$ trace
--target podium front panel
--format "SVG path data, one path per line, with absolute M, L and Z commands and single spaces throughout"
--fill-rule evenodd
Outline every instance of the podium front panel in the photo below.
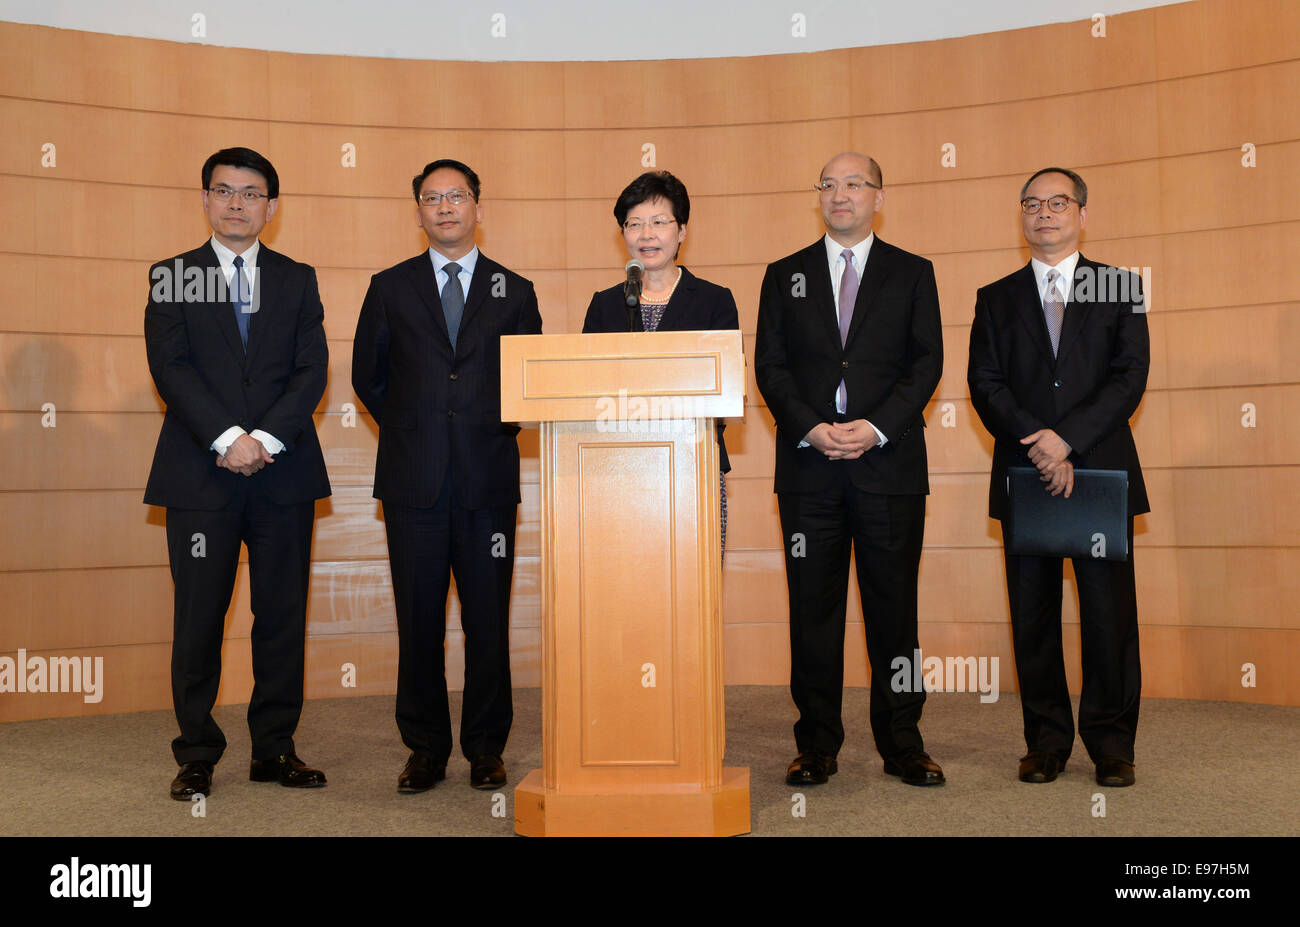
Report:
M 588 422 L 542 424 L 543 484 L 551 487 L 543 502 L 543 529 L 556 554 L 543 566 L 544 596 L 550 604 L 546 639 L 553 650 L 544 660 L 552 674 L 544 682 L 544 706 L 555 741 L 545 757 L 547 787 L 600 791 L 632 783 L 642 788 L 700 787 L 715 784 L 720 773 L 723 742 L 721 703 L 711 696 L 720 677 L 718 564 L 720 559 L 718 457 L 714 430 L 709 420 L 642 423 L 645 427 L 618 433 Z

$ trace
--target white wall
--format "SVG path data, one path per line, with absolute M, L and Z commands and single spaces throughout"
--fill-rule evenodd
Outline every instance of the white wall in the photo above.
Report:
M 0 19 L 71 29 L 177 41 L 294 52 L 425 59 L 542 61 L 691 58 L 765 55 L 921 41 L 1022 28 L 1170 4 L 1178 0 L 659 0 L 646 3 L 608 0 L 295 0 L 120 0 L 0 0 Z M 195 15 L 203 15 L 204 36 L 193 36 Z

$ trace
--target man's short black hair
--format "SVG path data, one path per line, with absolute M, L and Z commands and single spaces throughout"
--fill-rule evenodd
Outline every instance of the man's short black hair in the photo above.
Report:
M 1021 202 L 1025 199 L 1028 187 L 1041 175 L 1049 173 L 1059 173 L 1070 179 L 1074 188 L 1074 196 L 1080 207 L 1087 206 L 1087 187 L 1080 175 L 1069 169 L 1058 167 L 1048 167 L 1039 170 L 1029 177 L 1023 186 L 1020 195 Z
M 414 177 L 412 183 L 413 194 L 418 204 L 422 185 L 429 175 L 438 170 L 445 168 L 453 169 L 461 173 L 465 178 L 470 192 L 476 202 L 479 200 L 481 187 L 479 177 L 472 169 L 462 162 L 452 159 L 443 158 L 431 162 L 424 167 L 420 174 Z
M 267 192 L 269 199 L 277 199 L 279 191 L 278 175 L 272 163 L 259 153 L 251 149 L 242 147 L 232 147 L 215 152 L 205 162 L 202 169 L 202 184 L 204 190 L 209 190 L 215 166 L 221 165 L 251 170 L 262 175 L 267 182 Z
M 658 199 L 665 199 L 671 204 L 675 220 L 679 226 L 686 226 L 689 220 L 690 205 L 688 193 L 683 183 L 668 171 L 650 171 L 642 174 L 626 187 L 619 196 L 613 209 L 618 225 L 622 227 L 629 212 L 640 204 Z

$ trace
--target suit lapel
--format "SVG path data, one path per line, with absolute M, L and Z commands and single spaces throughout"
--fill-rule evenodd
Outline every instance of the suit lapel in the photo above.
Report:
M 482 305 L 493 285 L 492 277 L 499 269 L 498 265 L 485 257 L 480 250 L 471 280 L 469 292 L 466 294 L 464 310 L 460 325 L 460 331 L 467 331 L 467 326 L 473 316 Z
M 1050 365 L 1055 363 L 1037 284 L 1031 264 L 1026 264 L 1013 278 L 1014 295 L 1017 311 L 1035 344 L 1046 357 Z
M 837 314 L 824 239 L 819 239 L 817 243 L 805 250 L 803 258 L 805 278 L 809 300 L 809 308 L 813 317 L 808 323 L 815 328 L 820 328 L 826 336 L 831 338 L 836 345 L 840 345 L 840 336 L 837 319 Z
M 875 304 L 875 298 L 879 292 L 892 267 L 892 248 L 877 237 L 870 248 L 860 282 L 849 330 L 845 339 L 845 349 L 851 344 L 855 336 L 861 329 Z
M 259 249 L 253 292 L 253 310 L 249 322 L 249 349 L 241 359 L 246 370 L 250 367 L 261 346 L 271 321 L 270 313 L 275 311 L 284 283 L 283 275 L 284 263 L 282 256 L 261 244 Z
M 657 331 L 679 331 L 690 330 L 695 327 L 694 313 L 693 311 L 697 294 L 696 279 L 684 266 L 681 270 L 682 277 L 662 315 Z
M 217 296 L 224 295 L 225 300 L 218 299 L 207 304 L 217 328 L 228 345 L 237 364 L 242 367 L 246 358 L 239 332 L 229 286 L 218 288 Z M 210 241 L 197 250 L 195 264 L 203 268 L 205 276 L 203 291 L 207 291 L 207 280 L 211 279 L 209 268 L 215 268 L 218 282 L 224 283 L 225 279 L 219 260 Z
M 440 334 L 448 352 L 451 353 L 451 344 L 444 313 L 441 303 L 436 276 L 431 259 L 427 251 L 410 262 L 411 283 L 432 318 L 435 328 Z
M 1062 323 L 1062 330 L 1058 347 L 1057 359 L 1058 363 L 1064 358 L 1067 352 L 1077 339 L 1094 301 L 1101 297 L 1097 287 L 1096 272 L 1097 265 L 1081 256 L 1076 265 L 1070 298 L 1066 306 Z M 1088 274 L 1094 275 L 1092 291 L 1092 298 L 1083 301 L 1078 298 L 1081 283 Z

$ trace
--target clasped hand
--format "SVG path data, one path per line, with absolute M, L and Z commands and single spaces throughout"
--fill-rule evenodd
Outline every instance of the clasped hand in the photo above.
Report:
M 855 459 L 876 446 L 878 438 L 874 428 L 864 418 L 852 422 L 842 423 L 820 423 L 808 432 L 804 440 L 831 459 Z
M 217 466 L 248 477 L 259 471 L 268 463 L 274 463 L 273 457 L 260 442 L 245 433 L 237 437 L 228 448 L 225 456 L 218 455 Z

